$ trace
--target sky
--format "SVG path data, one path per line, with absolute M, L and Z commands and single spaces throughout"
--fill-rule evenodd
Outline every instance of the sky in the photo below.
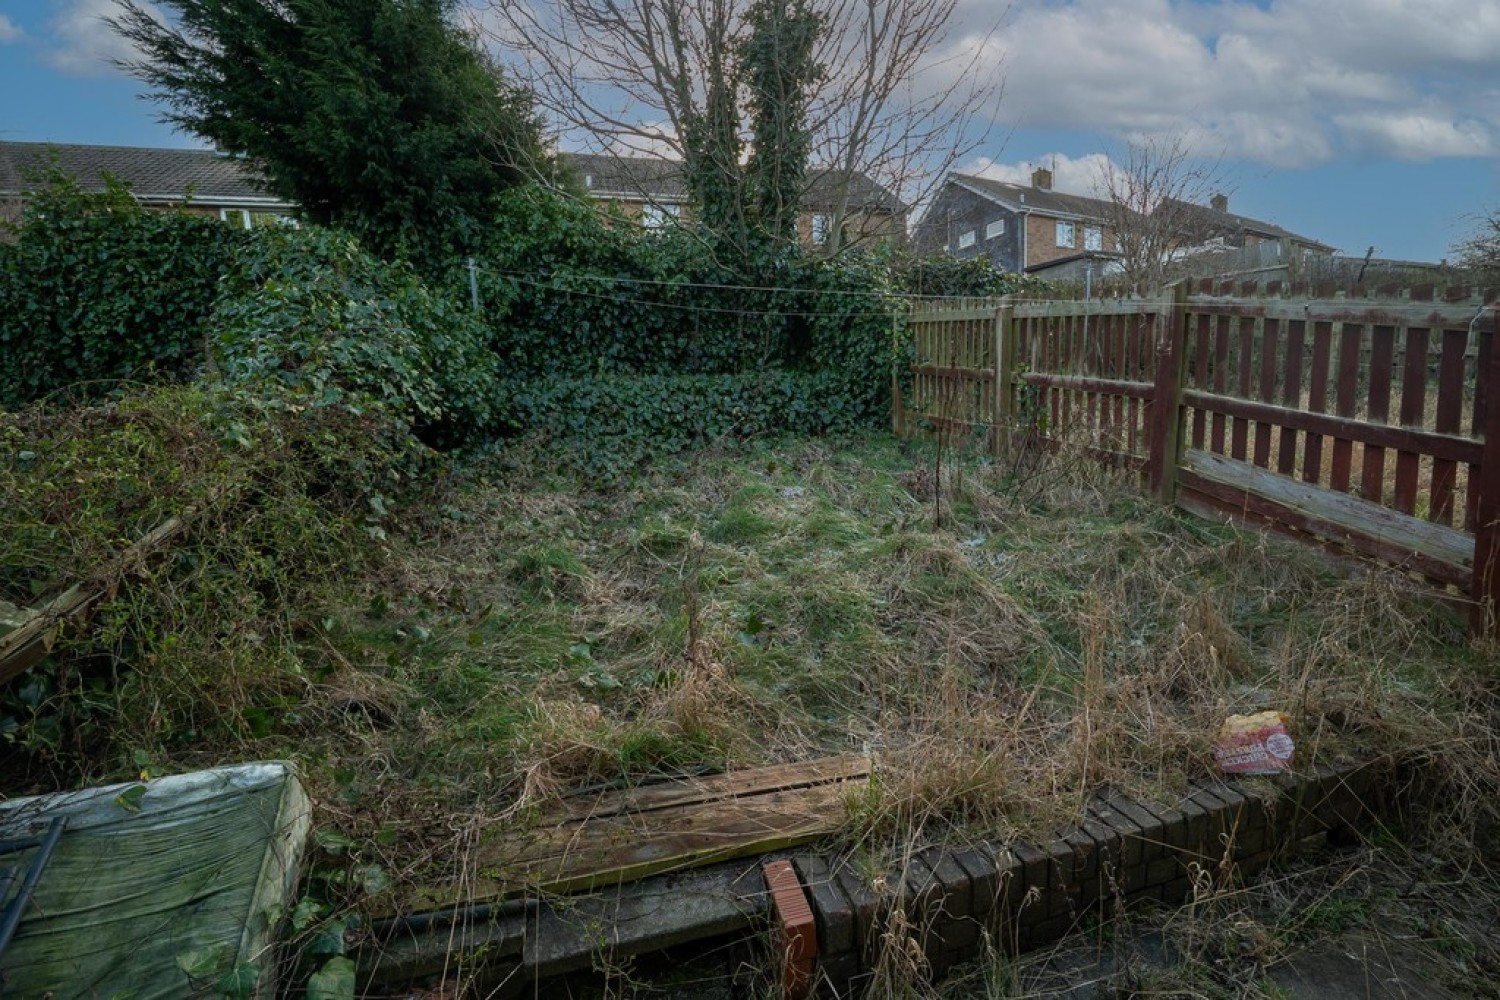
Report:
M 975 52 L 1002 69 L 1004 83 L 988 138 L 957 169 L 1023 181 L 1034 165 L 1054 166 L 1058 190 L 1095 194 L 1100 163 L 1132 141 L 1183 141 L 1212 170 L 1235 212 L 1282 226 L 1359 256 L 1372 245 L 1379 257 L 1440 260 L 1473 227 L 1476 214 L 1500 208 L 1500 0 L 1015 0 L 996 25 L 996 0 L 957 0 L 948 65 L 962 65 Z M 0 139 L 184 147 L 204 144 L 157 121 L 158 108 L 110 60 L 130 53 L 102 22 L 114 0 L 0 0 Z

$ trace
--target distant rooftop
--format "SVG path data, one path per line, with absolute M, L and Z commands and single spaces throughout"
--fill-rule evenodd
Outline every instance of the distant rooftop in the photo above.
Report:
M 261 187 L 251 167 L 245 161 L 208 150 L 151 148 L 51 143 L 0 141 L 0 197 L 17 195 L 36 187 L 36 176 L 54 162 L 86 190 L 101 190 L 106 172 L 123 182 L 137 198 L 145 202 L 177 202 L 187 197 L 211 204 L 266 205 L 287 206 L 287 201 L 269 194 Z
M 664 158 L 576 153 L 561 153 L 562 159 L 571 165 L 586 180 L 590 193 L 599 198 L 641 198 L 669 203 L 682 202 L 687 199 L 687 190 L 681 162 Z M 908 209 L 895 195 L 863 173 L 856 172 L 850 179 L 849 209 L 900 214 Z M 838 170 L 814 167 L 809 170 L 808 189 L 802 201 L 804 208 L 813 211 L 834 207 Z
M 951 180 L 1014 210 L 1031 210 L 1055 216 L 1099 220 L 1108 218 L 1111 208 L 1109 200 L 1059 192 L 1050 187 L 1050 171 L 1040 170 L 1045 186 L 1027 185 L 1004 182 L 976 175 L 954 173 Z M 1286 238 L 1310 247 L 1332 252 L 1334 248 L 1271 223 L 1227 212 L 1227 197 L 1216 196 L 1212 205 L 1176 202 L 1184 207 L 1183 220 L 1208 232 L 1247 232 L 1271 239 Z

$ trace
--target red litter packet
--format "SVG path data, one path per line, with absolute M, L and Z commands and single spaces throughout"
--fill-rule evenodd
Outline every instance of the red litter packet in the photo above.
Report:
M 1216 763 L 1221 772 L 1229 774 L 1259 775 L 1274 774 L 1287 770 L 1290 766 L 1295 746 L 1288 731 L 1288 717 L 1274 710 L 1250 715 L 1233 715 L 1226 719 L 1220 730 L 1215 748 Z

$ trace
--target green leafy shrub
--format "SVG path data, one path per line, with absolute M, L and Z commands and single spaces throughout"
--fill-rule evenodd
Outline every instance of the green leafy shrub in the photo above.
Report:
M 265 405 L 264 400 L 214 384 L 133 389 L 102 405 L 69 409 L 35 406 L 0 414 L 0 600 L 28 605 L 107 568 L 123 548 L 173 517 L 185 518 L 187 531 L 142 564 L 95 609 L 90 628 L 69 631 L 51 662 L 0 693 L 0 768 L 8 792 L 38 769 L 67 773 L 77 780 L 129 770 L 132 751 L 155 757 L 185 746 L 238 744 L 292 724 L 309 684 L 322 668 L 304 640 L 319 633 L 322 589 L 379 559 L 380 499 L 359 474 L 341 477 L 318 455 L 338 455 L 343 471 L 382 469 L 392 460 L 377 419 L 332 406 L 297 412 Z
M 407 266 L 382 262 L 363 251 L 352 237 L 333 230 L 312 228 L 302 231 L 263 230 L 236 257 L 209 322 L 213 335 L 214 359 L 225 382 L 295 407 L 343 407 L 354 413 L 376 412 L 432 441 L 445 444 L 489 429 L 494 414 L 496 357 L 485 346 L 485 332 L 475 316 L 427 288 Z
M 819 433 L 873 427 L 887 419 L 892 367 L 898 361 L 899 302 L 888 294 L 888 268 L 873 256 L 824 260 L 804 257 L 793 247 L 747 274 L 723 263 L 696 233 L 683 228 L 645 234 L 624 218 L 604 219 L 588 206 L 529 187 L 502 197 L 492 245 L 477 267 L 483 312 L 506 377 L 505 423 L 578 442 L 572 457 L 596 477 L 613 478 L 644 459 L 728 436 Z
M 212 308 L 219 279 L 245 235 L 213 218 L 181 212 L 145 211 L 122 184 L 107 178 L 104 192 L 86 193 L 69 177 L 54 170 L 27 202 L 11 243 L 0 243 L 0 407 L 13 409 L 69 386 L 94 397 L 118 381 L 152 376 L 179 379 L 190 376 L 202 361 L 203 321 Z

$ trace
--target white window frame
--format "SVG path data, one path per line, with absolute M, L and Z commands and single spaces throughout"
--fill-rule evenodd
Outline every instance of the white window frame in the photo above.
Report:
M 810 225 L 810 238 L 813 245 L 820 246 L 826 245 L 831 235 L 832 223 L 832 217 L 824 213 L 815 213 L 811 216 Z
M 680 207 L 676 205 L 648 203 L 643 205 L 640 220 L 642 225 L 645 229 L 654 231 L 663 229 L 671 222 L 678 219 L 680 212 Z
M 1003 218 L 989 222 L 986 227 L 985 234 L 986 240 L 993 239 L 1005 233 L 1006 229 L 1006 222 Z
M 1055 239 L 1056 247 L 1074 249 L 1076 245 L 1076 228 L 1074 222 L 1056 221 Z
M 1103 240 L 1101 226 L 1084 226 L 1084 249 L 1087 251 L 1102 251 Z
M 971 229 L 964 232 L 958 236 L 957 246 L 959 250 L 971 248 L 976 244 L 976 231 Z
M 219 216 L 222 221 L 231 222 L 238 228 L 247 230 L 251 228 L 250 213 L 249 209 L 220 207 Z

